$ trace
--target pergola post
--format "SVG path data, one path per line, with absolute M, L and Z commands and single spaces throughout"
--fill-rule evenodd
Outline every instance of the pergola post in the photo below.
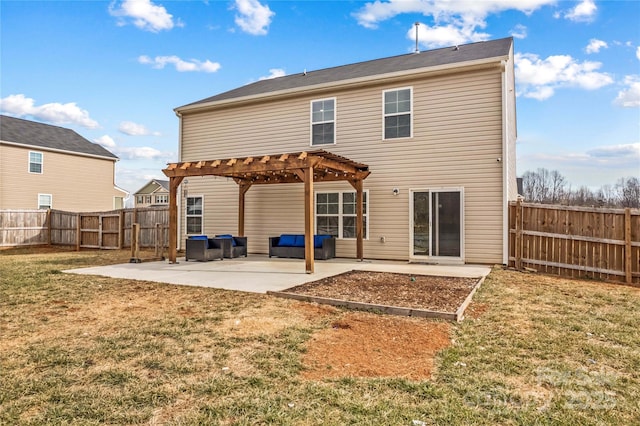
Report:
M 354 180 L 349 180 L 349 182 L 353 187 L 356 191 L 356 256 L 361 262 L 364 258 L 363 241 L 363 215 L 364 211 L 363 204 L 363 179 L 356 179 Z
M 304 169 L 304 177 L 305 199 L 304 203 L 305 207 L 305 261 L 306 273 L 309 274 L 314 273 L 314 242 L 313 237 L 314 233 L 313 184 L 314 175 L 313 172 L 313 167 L 308 167 Z
M 170 263 L 176 263 L 177 251 L 177 238 L 178 226 L 177 219 L 178 215 L 177 204 L 178 188 L 184 178 L 180 176 L 175 177 L 170 177 L 169 188 L 169 240 L 168 255 Z
M 238 216 L 238 236 L 244 237 L 245 213 L 245 196 L 246 192 L 250 189 L 251 185 L 250 183 L 245 183 L 243 182 L 238 185 L 239 189 L 239 193 Z

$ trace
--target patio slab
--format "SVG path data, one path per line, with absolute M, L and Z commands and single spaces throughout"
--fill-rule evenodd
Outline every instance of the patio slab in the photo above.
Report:
M 490 267 L 481 265 L 437 265 L 415 264 L 398 261 L 384 261 L 372 260 L 358 261 L 354 259 L 334 259 L 326 261 L 315 261 L 315 274 L 306 274 L 304 260 L 292 259 L 269 258 L 265 255 L 251 255 L 246 258 L 229 259 L 206 262 L 185 262 L 184 258 L 178 259 L 179 263 L 171 264 L 165 261 L 142 263 L 129 263 L 68 270 L 62 272 L 77 274 L 106 276 L 116 278 L 140 280 L 182 285 L 187 285 L 259 293 L 266 293 L 270 291 L 281 291 L 291 287 L 352 270 L 358 270 L 382 272 L 411 273 L 423 275 L 431 275 L 461 277 L 484 277 L 490 273 Z

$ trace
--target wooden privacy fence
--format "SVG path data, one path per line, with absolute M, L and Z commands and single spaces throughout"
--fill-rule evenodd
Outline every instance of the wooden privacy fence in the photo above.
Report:
M 0 211 L 0 247 L 10 247 L 32 245 L 59 245 L 74 246 L 78 249 L 85 248 L 117 249 L 131 246 L 131 230 L 134 223 L 139 223 L 139 247 L 155 247 L 159 235 L 162 240 L 159 245 L 168 246 L 168 207 L 152 208 L 124 209 L 105 212 L 78 213 L 55 210 L 8 210 Z M 159 225 L 161 231 L 156 230 Z
M 509 264 L 517 269 L 528 268 L 547 273 L 570 277 L 590 278 L 622 282 L 630 284 L 640 284 L 640 209 L 607 209 L 531 204 L 512 201 L 509 206 Z

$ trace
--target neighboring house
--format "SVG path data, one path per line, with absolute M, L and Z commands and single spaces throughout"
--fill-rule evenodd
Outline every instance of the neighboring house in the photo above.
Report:
M 7 116 L 0 116 L 0 209 L 54 209 L 68 211 L 105 211 L 124 207 L 124 199 L 128 193 L 114 185 L 116 156 L 101 146 L 91 142 L 69 129 L 21 119 Z
M 508 263 L 508 202 L 517 198 L 515 166 L 516 114 L 512 37 L 410 54 L 263 80 L 175 109 L 180 121 L 180 162 L 190 162 L 289 153 L 321 149 L 369 166 L 370 175 L 364 182 L 364 257 L 369 258 L 452 263 Z M 238 186 L 231 179 L 212 176 L 192 178 L 179 191 L 179 245 L 190 234 L 233 233 L 238 229 Z M 250 253 L 267 253 L 268 237 L 286 233 L 301 233 L 304 229 L 304 193 L 298 183 L 273 185 L 254 185 L 246 194 L 244 235 L 248 236 Z M 355 199 L 353 187 L 345 182 L 314 183 L 315 233 L 337 236 L 337 256 L 354 257 Z
M 169 203 L 169 181 L 166 180 L 152 179 L 134 194 L 135 198 L 135 207 L 167 206 Z

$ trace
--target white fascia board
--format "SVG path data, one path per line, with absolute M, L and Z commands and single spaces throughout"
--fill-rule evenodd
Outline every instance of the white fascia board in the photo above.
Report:
M 62 153 L 72 155 L 94 158 L 99 159 L 108 160 L 116 162 L 119 161 L 119 157 L 109 157 L 86 153 L 79 152 L 46 147 L 35 145 L 12 142 L 8 141 L 0 140 L 0 144 L 2 144 L 24 148 L 36 151 L 42 151 Z

